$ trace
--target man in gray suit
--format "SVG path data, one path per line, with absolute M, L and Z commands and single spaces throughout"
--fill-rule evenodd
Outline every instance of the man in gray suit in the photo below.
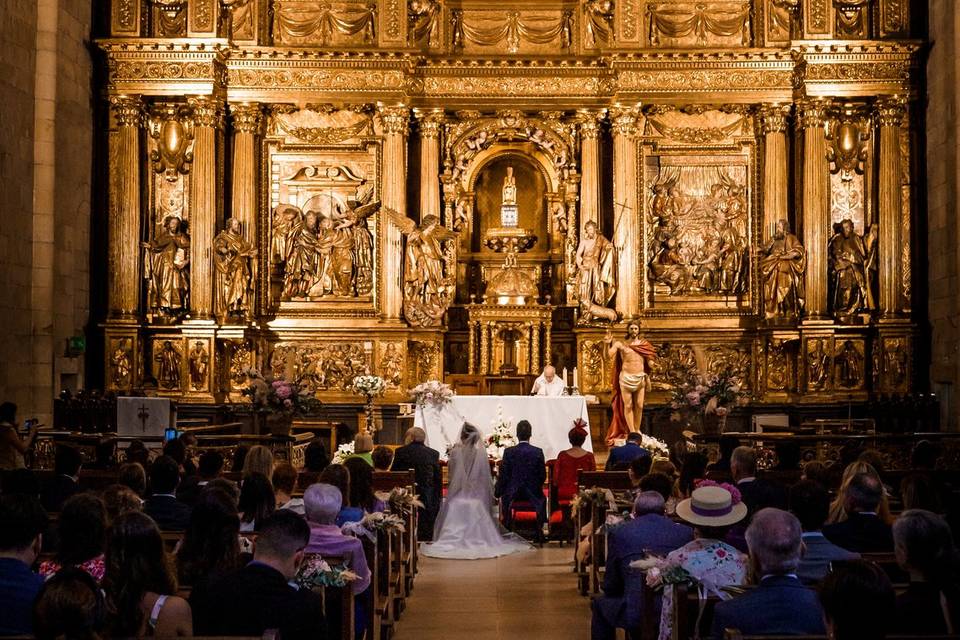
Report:
M 830 502 L 829 496 L 824 486 L 812 481 L 806 480 L 798 483 L 791 488 L 789 494 L 790 510 L 801 522 L 804 550 L 797 574 L 804 584 L 811 585 L 820 583 L 829 571 L 832 562 L 853 560 L 859 558 L 859 554 L 844 549 L 832 543 L 824 537 L 821 529 L 828 515 Z

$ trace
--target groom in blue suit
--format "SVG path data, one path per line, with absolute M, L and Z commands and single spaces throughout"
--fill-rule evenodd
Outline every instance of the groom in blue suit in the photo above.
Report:
M 528 501 L 537 511 L 538 538 L 546 521 L 546 501 L 543 491 L 543 486 L 546 478 L 545 459 L 542 449 L 532 446 L 529 442 L 532 432 L 531 424 L 525 420 L 520 420 L 517 425 L 518 445 L 505 449 L 495 490 L 495 494 L 500 500 L 504 523 L 509 528 L 512 524 L 511 505 L 516 501 Z

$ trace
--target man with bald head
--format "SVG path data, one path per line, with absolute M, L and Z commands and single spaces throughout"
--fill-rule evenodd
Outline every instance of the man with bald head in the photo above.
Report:
M 556 375 L 556 371 L 555 367 L 551 365 L 547 365 L 540 376 L 535 381 L 530 395 L 543 396 L 562 396 L 566 387 L 566 381 Z
M 405 433 L 405 445 L 396 449 L 391 471 L 406 471 L 413 468 L 415 474 L 417 491 L 424 506 L 420 511 L 418 525 L 418 540 L 433 540 L 433 528 L 440 507 L 442 486 L 439 452 L 425 445 L 426 434 L 424 430 L 414 426 Z

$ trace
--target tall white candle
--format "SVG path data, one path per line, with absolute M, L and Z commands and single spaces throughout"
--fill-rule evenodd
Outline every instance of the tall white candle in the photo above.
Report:
M 562 371 L 562 378 L 565 385 L 569 384 L 568 383 L 568 379 L 567 374 L 568 374 L 567 369 L 565 366 Z
M 578 374 L 577 367 L 573 367 L 573 387 L 575 388 L 579 388 L 578 379 Z

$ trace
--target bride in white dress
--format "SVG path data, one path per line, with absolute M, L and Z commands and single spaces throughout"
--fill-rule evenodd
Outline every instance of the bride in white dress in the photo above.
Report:
M 493 497 L 493 482 L 487 455 L 479 430 L 469 423 L 464 423 L 460 436 L 460 442 L 451 449 L 448 460 L 449 476 L 448 494 L 436 519 L 434 542 L 421 544 L 421 551 L 425 556 L 454 559 L 471 559 L 490 558 L 532 549 L 531 545 L 515 534 L 502 532 L 492 513 Z

